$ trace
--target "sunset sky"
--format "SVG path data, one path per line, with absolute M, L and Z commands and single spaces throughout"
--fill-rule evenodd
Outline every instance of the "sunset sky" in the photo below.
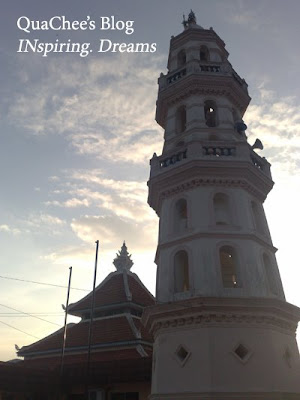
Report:
M 26 0 L 10 0 L 2 7 L 1 18 L 0 174 L 1 178 L 0 211 L 0 361 L 16 358 L 14 345 L 26 345 L 52 332 L 62 325 L 64 316 L 61 306 L 66 300 L 66 288 L 27 282 L 32 281 L 61 286 L 67 286 L 70 264 L 73 268 L 71 302 L 78 300 L 92 288 L 96 239 L 100 240 L 98 284 L 114 268 L 112 262 L 124 239 L 134 262 L 133 269 L 151 292 L 155 292 L 155 266 L 153 262 L 157 243 L 158 218 L 147 202 L 147 182 L 149 175 L 149 160 L 154 152 L 160 154 L 163 142 L 163 131 L 154 120 L 158 75 L 166 70 L 170 36 L 182 32 L 182 14 L 194 9 L 198 24 L 207 29 L 211 26 L 225 42 L 231 64 L 240 76 L 246 79 L 252 100 L 244 118 L 250 145 L 258 138 L 264 143 L 264 150 L 258 152 L 272 164 L 272 173 L 275 186 L 264 204 L 274 245 L 278 248 L 277 257 L 287 301 L 300 306 L 300 267 L 298 257 L 299 240 L 300 168 L 300 93 L 299 73 L 300 2 L 296 0 L 189 0 L 109 0 L 54 0 L 50 1 Z M 86 20 L 89 15 L 96 23 L 96 30 L 79 31 L 35 31 L 27 33 L 18 29 L 16 22 L 23 15 L 34 21 L 48 20 L 55 15 L 78 21 Z M 89 42 L 94 50 L 86 57 L 69 53 L 51 54 L 17 53 L 19 39 L 38 39 L 42 42 Z M 100 38 L 120 43 L 131 42 L 156 43 L 157 51 L 153 53 L 97 53 Z M 104 16 L 113 16 L 120 21 L 134 20 L 134 33 L 128 36 L 122 31 L 99 31 L 99 19 Z

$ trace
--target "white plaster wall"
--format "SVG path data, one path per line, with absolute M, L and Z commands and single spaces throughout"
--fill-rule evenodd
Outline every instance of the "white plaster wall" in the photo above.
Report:
M 155 341 L 156 351 L 156 361 L 154 375 L 165 379 L 153 379 L 152 384 L 152 394 L 184 393 L 219 392 L 270 392 L 274 391 L 291 392 L 300 392 L 300 375 L 299 354 L 296 342 L 294 337 L 273 329 L 252 327 L 250 326 L 240 327 L 236 325 L 232 327 L 215 326 L 211 327 L 191 327 L 179 329 L 173 328 L 171 332 L 160 333 Z M 252 353 L 247 362 L 241 362 L 233 353 L 234 348 L 241 343 Z M 182 365 L 178 362 L 175 353 L 179 345 L 183 345 L 191 353 L 186 363 Z M 284 356 L 287 346 L 292 355 L 289 367 Z
M 177 56 L 180 51 L 184 49 L 186 52 L 186 56 L 187 62 L 193 60 L 200 60 L 200 49 L 202 45 L 206 46 L 210 53 L 210 62 L 221 62 L 222 60 L 221 54 L 222 50 L 216 43 L 209 41 L 193 41 L 191 40 L 184 45 L 176 48 L 175 50 L 173 46 L 170 49 L 169 67 L 170 73 L 178 68 L 177 60 Z
M 218 132 L 219 138 L 222 140 L 233 140 L 237 138 L 237 134 L 234 128 L 234 123 L 232 113 L 233 104 L 224 96 L 217 97 L 213 96 L 193 95 L 169 107 L 166 120 L 165 133 L 165 149 L 168 148 L 168 142 L 173 140 L 177 137 L 189 137 L 192 131 L 194 132 L 198 130 L 202 139 L 208 139 L 211 132 Z M 205 121 L 204 108 L 204 103 L 208 100 L 214 101 L 217 107 L 217 114 L 218 126 L 208 128 Z M 178 135 L 176 128 L 176 110 L 182 106 L 186 106 L 186 131 Z
M 196 295 L 205 296 L 237 297 L 241 296 L 274 297 L 274 292 L 270 290 L 262 257 L 264 252 L 269 256 L 273 266 L 273 272 L 277 290 L 277 296 L 284 299 L 284 294 L 273 247 L 269 235 L 258 235 L 253 226 L 252 211 L 249 207 L 252 196 L 242 189 L 228 188 L 199 187 L 181 194 L 165 199 L 161 208 L 158 268 L 159 283 L 157 287 L 157 296 L 159 301 L 165 302 Z M 219 257 L 219 250 L 220 246 L 231 246 L 235 249 L 237 256 L 237 274 L 238 286 L 234 288 L 223 288 Z M 189 259 L 190 291 L 186 293 L 174 295 L 174 255 L 181 250 L 187 251 Z M 224 193 L 229 197 L 232 221 L 230 225 L 220 226 L 215 224 L 213 204 L 213 198 L 216 193 Z M 178 232 L 174 231 L 174 211 L 176 202 L 182 198 L 186 199 L 188 208 L 188 225 L 186 229 Z

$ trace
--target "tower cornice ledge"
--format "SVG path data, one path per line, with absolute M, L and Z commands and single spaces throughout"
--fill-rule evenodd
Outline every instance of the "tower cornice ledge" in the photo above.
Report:
M 217 165 L 215 161 L 191 160 L 184 160 L 180 166 L 171 167 L 160 174 L 151 178 L 148 182 L 149 190 L 149 194 L 148 201 L 150 205 L 159 215 L 161 206 L 162 200 L 170 196 L 201 186 L 230 187 L 243 188 L 263 202 L 275 183 L 249 162 L 245 161 L 219 161 Z
M 196 232 L 184 231 L 180 237 L 173 237 L 172 240 L 169 236 L 167 242 L 160 242 L 158 245 L 155 258 L 155 262 L 157 263 L 159 258 L 159 254 L 162 249 L 168 248 L 172 248 L 177 245 L 197 239 L 201 238 L 222 239 L 226 240 L 233 239 L 247 240 L 251 240 L 259 244 L 264 246 L 275 253 L 279 250 L 269 241 L 265 240 L 260 236 L 257 235 L 257 233 L 241 233 L 240 231 L 234 232 L 216 232 L 215 230 L 211 232 Z
M 238 297 L 234 298 L 218 297 L 196 297 L 169 303 L 163 303 L 152 306 L 145 309 L 142 319 L 143 325 L 155 336 L 159 332 L 171 329 L 196 326 L 200 325 L 209 327 L 218 325 L 236 327 L 243 325 L 251 327 L 256 326 L 264 327 L 269 327 L 294 336 L 300 316 L 300 308 L 279 299 L 261 298 L 242 298 Z
M 240 392 L 230 393 L 220 392 L 214 393 L 210 392 L 192 393 L 185 392 L 184 395 L 176 393 L 159 394 L 153 394 L 148 398 L 151 400 L 167 400 L 171 399 L 182 400 L 199 400 L 200 397 L 203 400 L 260 400 L 300 400 L 300 396 L 296 393 L 270 392 L 262 392 L 258 393 L 244 392 Z

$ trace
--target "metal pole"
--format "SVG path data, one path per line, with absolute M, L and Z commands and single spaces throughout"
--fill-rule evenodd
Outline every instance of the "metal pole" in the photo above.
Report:
M 90 323 L 89 327 L 88 346 L 87 369 L 87 373 L 86 378 L 87 379 L 86 384 L 86 392 L 88 388 L 89 373 L 90 367 L 91 346 L 92 335 L 93 319 L 94 310 L 95 302 L 95 292 L 96 282 L 97 270 L 98 254 L 99 240 L 98 240 L 94 243 L 96 243 L 96 249 L 95 264 L 94 275 L 93 288 L 92 297 L 91 308 Z
M 67 327 L 67 318 L 68 312 L 69 300 L 71 281 L 72 271 L 72 267 L 73 266 L 69 267 L 69 277 L 68 288 L 66 306 L 65 311 L 64 330 L 63 338 L 62 355 L 61 360 L 60 377 L 62 377 L 63 373 L 64 360 L 65 348 L 66 341 Z
M 57 400 L 61 399 L 60 398 L 60 392 L 62 389 L 63 376 L 64 358 L 65 348 L 67 329 L 67 320 L 69 301 L 70 289 L 71 285 L 72 267 L 69 267 L 69 275 L 68 288 L 66 305 L 65 310 L 64 330 L 63 336 L 62 351 L 59 380 L 59 386 L 57 390 L 57 397 L 56 395 Z

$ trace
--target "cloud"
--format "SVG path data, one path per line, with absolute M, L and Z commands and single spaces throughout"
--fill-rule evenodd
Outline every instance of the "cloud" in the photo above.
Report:
M 157 227 L 153 220 L 147 223 L 135 223 L 131 220 L 114 216 L 98 216 L 86 215 L 72 221 L 71 226 L 73 230 L 79 238 L 86 242 L 92 242 L 98 239 L 101 239 L 101 243 L 105 251 L 115 249 L 115 243 L 117 242 L 122 243 L 123 240 L 132 243 L 135 249 L 154 249 L 156 242 L 156 233 Z
M 73 207 L 83 207 L 87 208 L 95 214 L 96 210 L 101 216 L 110 215 L 114 215 L 119 217 L 123 217 L 134 222 L 153 221 L 154 217 L 154 213 L 147 204 L 147 199 L 148 189 L 144 181 L 124 180 L 112 179 L 101 170 L 95 169 L 89 170 L 75 169 L 68 171 L 64 171 L 63 176 L 60 178 L 61 182 L 56 184 L 51 196 L 55 198 L 46 202 L 46 206 L 55 206 L 68 208 Z M 68 185 L 64 184 L 67 180 Z
M 135 164 L 143 164 L 149 160 L 154 152 L 158 150 L 161 146 L 161 132 L 158 129 L 154 130 L 149 130 L 146 132 L 141 131 L 133 137 L 129 138 L 126 134 L 118 137 L 111 138 L 105 138 L 96 133 L 90 133 L 72 134 L 72 145 L 79 154 L 86 154 L 93 155 L 100 159 L 109 160 L 115 162 L 127 162 Z
M 261 101 L 256 104 L 250 105 L 245 115 L 245 120 L 249 128 L 247 132 L 251 143 L 252 137 L 258 137 L 264 143 L 264 149 L 262 153 L 267 157 L 268 161 L 274 164 L 274 167 L 289 174 L 297 171 L 300 165 L 300 108 L 294 97 L 287 97 L 279 98 L 275 93 L 264 88 L 261 88 Z
M 55 216 L 54 216 L 47 214 L 39 213 L 41 214 L 31 214 L 28 219 L 28 225 L 37 227 L 44 226 L 61 226 L 65 224 L 65 221 Z
M 0 224 L 0 231 L 3 232 L 15 235 L 17 235 L 21 233 L 21 230 L 17 228 L 14 228 L 6 224 L 2 224 L 1 226 Z
M 20 232 L 28 234 L 32 234 L 40 236 L 44 234 L 52 236 L 55 235 L 60 235 L 66 227 L 66 221 L 62 219 L 57 216 L 48 214 L 43 212 L 37 213 L 32 212 L 17 219 L 16 218 L 14 222 L 17 227 L 10 230 L 15 234 Z
M 249 27 L 252 30 L 257 31 L 266 28 L 267 24 L 268 28 L 272 27 L 272 19 L 270 16 L 270 9 L 266 10 L 265 5 L 260 3 L 255 3 L 255 7 L 247 1 L 243 0 L 236 0 L 232 2 L 224 2 L 221 9 L 229 22 L 237 25 Z M 260 18 L 263 14 L 264 18 Z
M 65 59 L 50 59 L 44 66 L 45 71 L 41 74 L 39 65 L 34 65 L 33 69 L 39 70 L 39 79 L 27 71 L 27 85 L 19 85 L 19 89 L 13 94 L 8 113 L 8 117 L 11 123 L 26 129 L 28 133 L 36 135 L 61 134 L 65 136 L 74 150 L 80 154 L 91 154 L 99 158 L 137 163 L 143 162 L 151 157 L 152 153 L 156 150 L 161 137 L 160 130 L 154 120 L 154 110 L 157 91 L 155 83 L 161 58 L 157 55 L 147 55 L 119 54 L 112 57 L 90 60 L 88 64 L 77 61 L 71 63 Z M 49 180 L 54 181 L 58 178 L 54 176 Z
M 57 247 L 55 251 L 51 252 L 40 257 L 40 259 L 53 262 L 58 265 L 66 266 L 67 265 L 71 265 L 75 267 L 86 267 L 91 261 L 92 247 L 84 243 L 76 246 L 65 245 L 62 247 Z
M 74 197 L 62 202 L 56 201 L 58 200 L 46 201 L 45 204 L 47 206 L 56 206 L 68 208 L 83 207 L 81 206 L 88 207 L 89 207 L 90 204 L 88 199 L 84 198 L 85 199 L 74 198 Z M 60 191 L 54 191 L 54 193 L 58 194 L 62 192 Z

